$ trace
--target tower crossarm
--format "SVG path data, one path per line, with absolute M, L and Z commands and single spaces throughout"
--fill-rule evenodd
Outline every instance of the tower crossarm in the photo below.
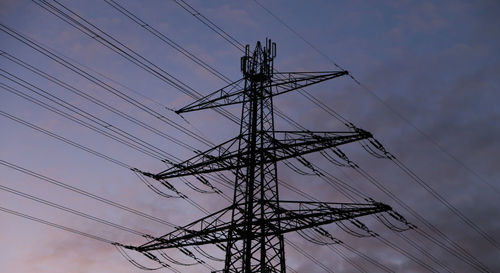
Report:
M 280 207 L 277 201 L 267 201 L 268 205 L 280 214 L 281 231 L 284 233 L 315 227 L 335 222 L 352 219 L 368 215 L 392 211 L 392 208 L 388 205 L 377 202 L 373 202 L 365 204 L 359 203 L 339 203 L 319 202 L 297 201 L 279 201 Z
M 229 229 L 237 230 L 233 236 L 232 240 L 240 240 L 249 236 L 257 238 L 261 236 L 278 235 L 340 221 L 352 219 L 373 214 L 386 212 L 393 209 L 389 206 L 382 203 L 374 202 L 366 204 L 352 203 L 303 202 L 299 201 L 280 201 L 279 203 L 293 208 L 287 209 L 278 206 L 278 202 L 272 201 L 263 201 L 271 209 L 267 212 L 273 216 L 265 219 L 265 224 L 268 228 L 263 231 L 247 234 L 244 231 L 243 226 L 249 224 L 244 222 L 238 223 L 232 223 L 225 218 L 231 213 L 232 206 L 226 208 L 209 216 L 205 217 L 183 227 L 179 227 L 174 231 L 140 246 L 128 248 L 143 252 L 164 249 L 227 242 Z M 260 224 L 260 219 L 251 220 L 255 226 Z
M 309 86 L 321 82 L 348 74 L 348 71 L 327 71 L 325 72 L 288 72 L 274 73 L 271 83 L 267 87 L 271 92 L 264 95 L 266 97 L 271 97 Z M 204 97 L 199 99 L 188 105 L 176 111 L 177 114 L 206 109 L 248 102 L 248 96 L 245 96 L 245 88 L 240 86 L 240 83 L 246 78 L 243 78 L 228 85 Z
M 263 158 L 258 162 L 252 162 L 248 160 L 250 151 L 246 150 L 232 150 L 243 136 L 239 136 L 223 143 L 197 155 L 181 163 L 175 164 L 170 168 L 157 174 L 142 172 L 145 175 L 153 178 L 157 180 L 162 180 L 170 178 L 228 170 L 233 170 L 239 168 L 246 167 L 252 164 L 266 163 L 283 160 L 310 153 L 315 152 L 372 137 L 371 133 L 358 129 L 353 132 L 322 132 L 300 131 L 275 131 L 274 137 L 270 134 L 265 132 L 266 140 L 273 144 L 263 149 L 267 156 Z
M 231 224 L 231 213 L 234 205 L 232 205 L 195 221 L 187 225 L 180 227 L 178 227 L 173 231 L 163 236 L 154 239 L 138 247 L 124 246 L 141 252 L 151 251 L 153 250 L 164 249 L 196 245 L 210 244 L 227 241 L 227 232 Z
M 361 129 L 356 128 L 355 132 L 323 132 L 301 131 L 274 131 L 274 137 L 269 135 L 268 137 L 273 144 L 270 149 L 275 149 L 279 161 L 285 159 L 286 159 L 338 146 L 374 137 L 371 133 Z

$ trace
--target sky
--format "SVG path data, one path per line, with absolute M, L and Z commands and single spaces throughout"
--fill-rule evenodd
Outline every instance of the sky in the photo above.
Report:
M 218 144 L 239 133 L 239 125 L 211 110 L 187 113 L 180 117 L 172 111 L 192 102 L 193 98 L 176 89 L 161 77 L 174 77 L 189 89 L 205 95 L 241 78 L 240 63 L 242 52 L 197 19 L 203 16 L 240 43 L 254 47 L 256 42 L 271 38 L 277 44 L 276 69 L 280 71 L 327 71 L 345 69 L 356 79 L 341 77 L 306 88 L 316 99 L 356 126 L 368 131 L 418 178 L 410 176 L 392 160 L 375 158 L 356 143 L 340 147 L 348 157 L 376 180 L 374 184 L 351 168 L 335 166 L 319 153 L 304 157 L 343 184 L 340 188 L 316 176 L 299 174 L 283 164 L 278 164 L 281 199 L 306 200 L 280 183 L 291 185 L 318 200 L 329 202 L 353 202 L 342 193 L 346 184 L 360 192 L 353 197 L 363 204 L 365 196 L 387 204 L 418 228 L 397 233 L 370 216 L 359 219 L 380 236 L 357 238 L 332 223 L 323 227 L 344 243 L 320 247 L 295 234 L 286 234 L 286 262 L 289 267 L 298 272 L 500 272 L 500 207 L 499 203 L 500 129 L 499 91 L 500 55 L 500 3 L 496 1 L 286 1 L 234 1 L 115 1 L 145 23 L 140 26 L 104 1 L 49 1 L 1 0 L 0 5 L 0 112 L 0 186 L 0 207 L 126 245 L 137 245 L 148 241 L 141 236 L 72 214 L 32 200 L 36 197 L 152 236 L 160 236 L 172 231 L 172 227 L 145 218 L 16 170 L 14 165 L 177 225 L 184 225 L 206 215 L 184 199 L 163 197 L 151 191 L 129 168 L 155 173 L 168 168 L 159 153 L 180 159 L 187 159 L 208 148 L 195 134 Z M 142 272 L 125 260 L 113 245 L 0 211 L 1 272 Z M 296 91 L 275 98 L 274 104 L 281 112 L 309 130 L 326 131 L 349 131 L 343 123 Z M 149 72 L 99 42 L 99 37 L 76 29 L 42 7 L 49 5 L 73 12 L 108 35 L 121 50 L 136 52 L 153 72 Z M 199 193 L 176 179 L 169 182 L 203 209 L 212 212 L 228 206 L 229 202 L 217 194 Z M 6 29 L 14 30 L 87 73 L 85 78 L 8 34 Z M 102 134 L 34 103 L 34 99 L 89 122 Z M 64 88 L 11 61 L 20 60 L 74 88 Z M 139 151 L 110 138 L 118 136 L 136 140 L 153 152 Z M 185 56 L 187 52 L 217 70 L 219 78 Z M 180 272 L 210 272 L 206 267 L 172 265 Z M 55 134 L 88 149 L 83 150 L 36 130 L 34 126 Z M 167 250 L 168 254 L 184 263 L 193 263 L 192 259 L 176 250 Z M 132 258 L 148 267 L 158 266 L 154 262 L 129 250 Z M 291 124 L 276 116 L 276 130 L 295 130 Z M 212 184 L 230 196 L 233 189 L 214 180 Z M 224 253 L 209 245 L 205 250 L 220 259 Z M 209 189 L 196 179 L 188 178 L 188 182 L 202 189 Z M 152 115 L 131 104 L 131 100 L 156 113 Z M 302 171 L 312 172 L 297 161 L 290 161 Z M 222 263 L 206 260 L 213 268 L 222 269 Z M 229 112 L 239 116 L 239 107 L 228 107 Z M 375 187 L 376 182 L 389 191 L 389 195 Z M 119 161 L 105 160 L 89 150 Z M 186 12 L 186 3 L 199 12 Z M 183 46 L 184 53 L 174 49 L 171 45 Z M 176 194 L 163 187 L 159 187 L 167 194 Z M 132 118 L 148 128 L 131 122 Z M 157 31 L 155 37 L 147 28 Z

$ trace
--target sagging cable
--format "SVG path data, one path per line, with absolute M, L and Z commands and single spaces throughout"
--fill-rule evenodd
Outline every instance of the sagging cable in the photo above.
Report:
M 193 252 L 186 248 L 178 248 L 182 253 L 189 257 L 193 259 L 198 263 L 202 265 L 203 265 L 208 268 L 212 271 L 216 270 L 212 266 L 208 264 L 203 260 L 197 257 Z
M 388 228 L 393 231 L 397 232 L 401 232 L 409 230 L 415 228 L 415 226 L 407 222 L 404 224 L 406 224 L 405 227 L 400 227 L 391 222 L 385 215 L 381 214 L 378 214 L 374 216 L 383 224 Z M 388 214 L 393 218 L 397 219 L 399 221 L 397 218 L 396 218 L 389 212 Z
M 157 194 L 163 197 L 168 198 L 181 198 L 181 196 L 168 194 L 162 191 L 156 187 L 150 182 L 145 177 L 142 173 L 142 172 L 137 169 L 133 168 L 135 169 L 131 169 L 134 173 L 139 179 L 142 182 L 150 189 Z
M 173 264 L 179 265 L 182 266 L 191 266 L 199 264 L 197 262 L 191 263 L 186 263 L 180 262 L 176 260 L 168 255 L 163 251 L 159 250 L 160 256 L 161 256 L 165 259 Z
M 337 166 L 342 167 L 346 167 L 347 165 L 335 159 L 332 155 L 329 154 L 324 150 L 319 152 L 321 153 L 320 154 L 331 163 Z
M 296 173 L 300 175 L 308 176 L 312 176 L 316 174 L 306 172 L 302 170 L 301 170 L 296 166 L 288 160 L 283 160 L 283 164 Z
M 217 193 L 216 191 L 212 191 L 204 190 L 196 186 L 190 182 L 186 179 L 182 177 L 180 179 L 182 180 L 185 185 L 186 185 L 191 189 L 196 192 L 204 194 L 212 194 Z
M 361 238 L 366 237 L 375 237 L 379 235 L 369 229 L 362 223 L 358 220 L 350 220 L 349 222 L 357 228 L 365 232 L 366 233 L 362 233 L 355 231 L 351 228 L 344 224 L 344 221 L 342 221 L 336 222 L 337 226 L 347 233 L 353 236 Z
M 220 190 L 211 183 L 204 177 L 200 175 L 196 175 L 195 178 L 203 184 L 209 187 L 216 193 L 220 194 L 223 192 Z
M 194 246 L 194 249 L 201 255 L 208 259 L 213 260 L 211 261 L 222 262 L 226 260 L 224 259 L 215 257 L 209 254 L 205 251 L 199 246 Z
M 113 243 L 113 244 L 123 258 L 136 267 L 140 269 L 145 270 L 151 271 L 156 270 L 163 268 L 163 266 L 162 266 L 155 268 L 147 267 L 143 265 L 142 265 L 133 259 L 127 254 L 123 248 L 124 248 L 124 246 L 118 243 Z

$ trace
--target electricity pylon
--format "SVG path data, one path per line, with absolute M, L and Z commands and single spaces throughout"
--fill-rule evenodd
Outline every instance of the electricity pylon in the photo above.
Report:
M 289 201 L 280 200 L 278 195 L 277 162 L 288 159 L 373 137 L 369 132 L 356 128 L 350 132 L 274 131 L 273 97 L 311 85 L 348 74 L 346 71 L 273 73 L 273 61 L 276 55 L 276 44 L 267 39 L 264 47 L 258 41 L 253 52 L 246 46 L 245 55 L 241 59 L 241 69 L 243 78 L 184 107 L 176 112 L 182 113 L 242 103 L 240 132 L 238 136 L 193 157 L 162 172 L 156 174 L 141 172 L 145 175 L 160 181 L 172 178 L 223 171 L 232 171 L 235 175 L 233 202 L 230 206 L 158 238 L 136 247 L 126 247 L 146 254 L 151 251 L 209 244 L 225 245 L 225 258 L 224 273 L 277 272 L 286 273 L 283 235 L 289 232 L 312 228 L 316 228 L 322 225 L 392 210 L 390 206 L 374 201 L 366 204 Z M 146 255 L 155 260 L 154 255 Z

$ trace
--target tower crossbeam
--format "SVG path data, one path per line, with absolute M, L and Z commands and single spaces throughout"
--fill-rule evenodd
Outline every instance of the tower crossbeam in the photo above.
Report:
M 346 75 L 349 73 L 346 71 L 326 71 L 324 72 L 289 72 L 273 73 L 274 76 L 271 83 L 267 87 L 270 92 L 261 95 L 265 98 L 273 97 L 282 94 L 299 89 L 328 80 Z M 246 89 L 239 86 L 246 79 L 244 78 L 238 80 L 204 97 L 199 99 L 188 105 L 176 111 L 178 114 L 206 109 L 230 105 L 243 103 L 247 102 L 249 98 L 245 96 Z
M 282 203 L 296 207 L 292 209 L 287 209 L 277 206 L 277 202 L 267 201 L 265 205 L 270 210 L 266 213 L 272 216 L 266 219 L 265 225 L 267 229 L 263 231 L 258 231 L 249 235 L 245 233 L 243 228 L 248 223 L 238 223 L 234 226 L 230 221 L 224 220 L 224 217 L 230 216 L 231 211 L 236 208 L 230 206 L 208 216 L 193 222 L 161 237 L 155 238 L 146 244 L 136 247 L 127 247 L 141 252 L 165 249 L 227 242 L 229 238 L 228 233 L 231 228 L 235 229 L 236 236 L 231 237 L 234 240 L 241 240 L 249 236 L 252 238 L 258 238 L 265 235 L 278 234 L 283 234 L 295 231 L 372 214 L 387 212 L 393 209 L 389 206 L 381 203 L 373 202 L 369 204 L 343 203 L 311 202 L 289 201 L 279 201 Z M 260 225 L 260 219 L 252 219 L 252 225 Z M 245 204 L 240 204 L 238 209 L 242 209 Z
M 338 146 L 373 137 L 370 133 L 360 129 L 354 132 L 321 132 L 279 131 L 275 131 L 274 137 L 266 133 L 264 136 L 266 141 L 275 145 L 263 148 L 259 151 L 269 155 L 259 161 L 252 162 L 241 160 L 248 157 L 249 151 L 234 150 L 237 146 L 239 140 L 246 137 L 241 135 L 212 148 L 193 157 L 181 163 L 176 164 L 172 163 L 173 167 L 157 174 L 146 172 L 141 173 L 157 180 L 161 180 L 195 174 L 201 174 L 235 169 L 249 166 L 251 164 L 262 164 L 284 160 Z

